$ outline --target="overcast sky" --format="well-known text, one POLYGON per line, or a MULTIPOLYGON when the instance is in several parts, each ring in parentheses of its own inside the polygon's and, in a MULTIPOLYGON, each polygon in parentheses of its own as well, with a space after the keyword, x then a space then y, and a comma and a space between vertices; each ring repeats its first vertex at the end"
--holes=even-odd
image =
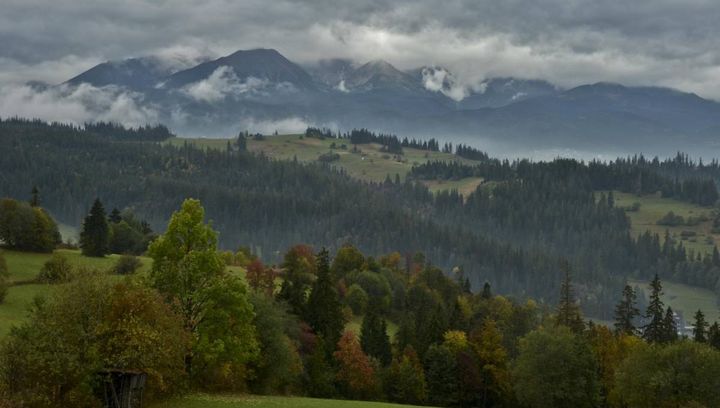
POLYGON ((360 61, 382 58, 402 69, 433 64, 447 67, 467 84, 489 76, 511 76, 546 79, 565 87, 604 80, 634 85, 664 85, 689 91, 720 100, 720 0, 602 0, 421 0, 415 1, 393 0, 319 0, 309 1, 273 0, 103 0, 81 1, 53 0, 2 0, 0 7, 0 84, 37 79, 57 84, 105 60, 155 54, 188 63, 202 55, 219 56, 236 50, 261 47, 274 48, 295 62, 308 62, 319 58, 346 57, 360 61))

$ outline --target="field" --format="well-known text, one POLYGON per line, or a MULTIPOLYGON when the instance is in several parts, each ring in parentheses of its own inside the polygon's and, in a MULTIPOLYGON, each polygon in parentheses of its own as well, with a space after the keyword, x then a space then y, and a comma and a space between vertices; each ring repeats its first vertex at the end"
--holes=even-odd
POLYGON ((307 398, 291 397, 265 396, 254 396, 246 395, 240 396, 196 394, 191 396, 175 399, 162 403, 154 405, 150 408, 265 408, 377 408, 392 408, 411 407, 413 406, 376 402, 352 401, 307 398))
MULTIPOLYGON (((711 290, 672 282, 662 281, 664 294, 662 297, 663 302, 672 307, 674 311, 683 313, 687 325, 691 324, 694 320, 693 316, 698 309, 702 310, 709 322, 720 321, 720 313, 718 307, 718 296, 711 290)), ((630 281, 630 285, 637 285, 644 290, 646 297, 649 293, 648 286, 649 282, 643 281, 630 281)))
MULTIPOLYGON (((397 173, 403 180, 414 164, 420 164, 430 161, 457 161, 470 164, 475 162, 447 153, 426 151, 410 148, 403 148, 404 154, 398 158, 391 154, 381 151, 381 145, 375 144, 368 144, 358 145, 359 152, 353 152, 351 144, 347 140, 307 138, 300 135, 281 135, 277 136, 267 136, 262 140, 248 139, 248 150, 257 153, 262 153, 274 159, 291 160, 296 159, 303 162, 316 162, 321 155, 330 152, 338 154, 340 158, 331 164, 336 167, 344 169, 350 176, 367 181, 380 182, 385 180, 388 175, 393 179, 397 173)), ((473 191, 483 180, 479 178, 473 177, 456 181, 438 182, 429 182, 425 184, 433 191, 448 190, 453 188, 465 193, 473 191)), ((181 145, 187 142, 201 147, 219 149, 226 149, 228 139, 187 139, 175 138, 168 141, 172 144, 181 145)))
POLYGON ((636 236, 648 230, 659 234, 662 239, 667 229, 676 239, 682 239, 685 247, 696 252, 700 251, 704 253, 711 251, 715 242, 720 242, 720 235, 711 233, 712 221, 705 221, 693 226, 669 226, 657 225, 657 221, 671 211, 686 218, 690 216, 697 217, 701 215, 710 216, 711 208, 704 207, 669 198, 661 198, 658 194, 641 196, 614 191, 616 206, 629 207, 635 202, 640 203, 639 211, 627 211, 632 224, 632 231, 636 236), (682 237, 682 231, 688 231, 694 233, 695 237, 682 237))
MULTIPOLYGON (((4 337, 13 325, 20 323, 26 318, 28 309, 35 298, 39 296, 47 296, 60 285, 40 284, 33 282, 45 262, 51 258, 51 254, 30 253, 4 250, 3 254, 7 262, 10 275, 10 279, 13 284, 9 289, 6 299, 0 306, 0 338, 4 337)), ((70 263, 77 266, 107 270, 113 266, 119 257, 118 255, 110 255, 103 258, 91 258, 82 256, 78 250, 56 250, 55 252, 66 256, 70 263)), ((152 260, 141 256, 142 266, 138 273, 146 273, 151 268, 152 260)))

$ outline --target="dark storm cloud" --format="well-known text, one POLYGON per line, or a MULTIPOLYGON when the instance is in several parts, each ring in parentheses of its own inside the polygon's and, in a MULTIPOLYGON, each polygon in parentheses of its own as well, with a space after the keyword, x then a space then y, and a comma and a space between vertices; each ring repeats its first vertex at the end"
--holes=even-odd
POLYGON ((290 58, 302 62, 331 57, 351 57, 361 61, 380 57, 404 69, 433 63, 449 67, 469 86, 490 75, 508 75, 547 79, 565 86, 598 81, 616 81, 628 84, 665 85, 697 92, 704 96, 720 98, 720 1, 653 1, 529 0, 369 1, 213 0, 201 1, 138 0, 116 1, 2 0, 0 15, 0 83, 36 79, 59 82, 103 60, 153 54, 187 63, 200 56, 225 54, 242 48, 261 47, 275 48, 290 58))

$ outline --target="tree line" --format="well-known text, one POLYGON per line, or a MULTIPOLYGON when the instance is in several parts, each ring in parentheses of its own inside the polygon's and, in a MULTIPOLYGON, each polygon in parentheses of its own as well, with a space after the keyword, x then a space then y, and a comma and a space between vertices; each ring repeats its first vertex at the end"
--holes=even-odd
POLYGON ((566 261, 557 267, 562 279, 554 282, 558 300, 555 306, 498 295, 488 283, 472 294, 463 268, 443 272, 419 252, 409 259, 396 252, 375 258, 345 244, 331 257, 328 249, 296 244, 284 253, 281 265, 267 265, 241 248, 234 257, 225 257, 217 250, 218 235, 207 222, 201 202, 188 198, 170 218, 166 230, 151 243, 146 254, 154 261, 146 279, 111 280, 101 272, 88 270, 75 276, 46 300, 35 303, 28 321, 14 328, 0 347, 0 396, 11 403, 31 407, 97 407, 97 389, 107 369, 147 372, 146 399, 156 400, 198 389, 212 392, 247 391, 263 394, 285 394, 463 407, 592 407, 718 406, 720 399, 716 391, 720 383, 720 331, 716 322, 711 327, 700 310, 696 315, 692 339, 679 336, 671 310, 662 302, 662 283, 657 275, 649 285, 650 295, 643 321, 638 324, 637 292, 626 285, 615 309, 615 330, 586 321, 579 307, 573 269, 566 261), (348 330, 347 323, 355 318, 363 319, 359 331, 348 330), (229 265, 246 269, 245 283, 229 265))
POLYGON ((184 197, 195 196, 203 200, 216 228, 222 232, 220 245, 227 248, 243 241, 264 262, 280 264, 283 250, 297 241, 326 246, 333 252, 349 241, 365 253, 378 254, 396 251, 409 258, 419 251, 443 269, 463 268, 473 290, 480 290, 485 280, 500 292, 555 301, 558 295, 551 283, 561 279, 557 266, 564 260, 571 263, 581 284, 577 291, 584 311, 595 317, 609 319, 627 277, 650 280, 656 271, 664 278, 717 289, 720 270, 710 256, 686 251, 681 241, 652 235, 636 238, 630 235, 625 210, 616 206, 611 193, 597 193, 620 172, 566 159, 544 162, 487 160, 474 166, 438 162, 416 167, 408 181, 390 177, 383 183, 363 183, 321 163, 305 164, 289 161, 274 161, 233 147, 223 150, 205 150, 186 144, 181 146, 153 143, 112 143, 86 131, 68 129, 62 133, 0 124, 0 147, 10 153, 0 157, 0 194, 12 197, 26 197, 29 186, 38 185, 51 212, 62 222, 78 225, 88 211, 87 197, 98 197, 111 208, 128 209, 157 230, 184 197), (432 194, 414 177, 427 169, 437 175, 449 168, 459 175, 473 174, 486 180, 477 191, 463 197, 455 191, 432 194))

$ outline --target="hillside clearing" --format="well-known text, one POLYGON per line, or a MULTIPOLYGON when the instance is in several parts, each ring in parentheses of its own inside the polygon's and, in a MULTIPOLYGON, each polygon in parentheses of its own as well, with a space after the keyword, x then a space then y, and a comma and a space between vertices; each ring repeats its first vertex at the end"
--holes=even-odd
POLYGON ((631 221, 631 231, 636 236, 648 231, 659 234, 662 240, 667 229, 674 238, 683 241, 684 246, 695 251, 704 253, 712 251, 713 245, 720 240, 720 234, 712 234, 712 220, 705 221, 693 226, 672 226, 658 225, 657 221, 671 211, 685 218, 704 215, 710 218, 711 208, 701 206, 670 198, 663 198, 658 194, 640 196, 632 194, 615 191, 615 206, 629 208, 636 202, 640 204, 639 211, 626 211, 631 221), (693 232, 695 236, 682 237, 683 231, 693 232))
POLYGON ((158 404, 152 405, 152 408, 244 408, 248 407, 259 408, 287 408, 291 407, 296 408, 390 408, 413 407, 409 405, 404 405, 376 402, 338 400, 292 397, 241 395, 242 396, 221 395, 195 394, 190 396, 174 399, 158 404))
MULTIPOLYGON (((10 281, 15 284, 9 288, 6 299, 0 306, 0 339, 9 333, 11 327, 22 322, 27 318, 28 310, 35 298, 48 296, 61 285, 55 285, 41 284, 32 282, 37 276, 44 263, 53 256, 48 253, 37 253, 3 250, 3 254, 7 262, 10 275, 10 281)), ((103 258, 93 258, 82 256, 79 250, 69 250, 61 249, 54 252, 66 257, 72 265, 79 267, 94 268, 106 271, 113 267, 120 255, 109 255, 103 258)), ((152 263, 151 258, 141 257, 142 266, 137 273, 145 273, 150 270, 152 263)))
MULTIPOLYGON (((670 306, 676 312, 682 312, 687 326, 694 322, 694 315, 697 310, 702 310, 709 322, 720 321, 720 313, 718 310, 718 296, 711 290, 683 284, 666 281, 662 281, 664 295, 661 297, 666 306, 670 306)), ((650 282, 636 280, 632 280, 628 282, 633 286, 636 285, 644 291, 646 298, 650 294, 648 287, 650 282)))
MULTIPOLYGON (((353 147, 348 140, 327 138, 328 139, 309 138, 298 134, 290 135, 266 136, 263 140, 247 139, 248 150, 255 153, 261 153, 271 158, 282 160, 297 160, 303 162, 315 162, 323 154, 330 152, 335 153, 340 157, 330 164, 335 167, 344 169, 350 176, 367 181, 380 182, 385 180, 388 175, 393 179, 397 173, 403 180, 414 164, 420 164, 430 161, 456 161, 467 164, 472 164, 476 162, 447 153, 428 151, 404 147, 402 156, 396 156, 381 150, 381 144, 365 144, 357 145, 358 152, 353 152, 353 147)), ((209 139, 197 138, 193 139, 173 138, 167 142, 180 147, 187 142, 200 147, 219 149, 226 149, 229 139, 209 139)), ((471 185, 478 182, 474 179, 467 184, 471 185)), ((464 183, 460 183, 460 187, 449 187, 460 189, 464 183)))

